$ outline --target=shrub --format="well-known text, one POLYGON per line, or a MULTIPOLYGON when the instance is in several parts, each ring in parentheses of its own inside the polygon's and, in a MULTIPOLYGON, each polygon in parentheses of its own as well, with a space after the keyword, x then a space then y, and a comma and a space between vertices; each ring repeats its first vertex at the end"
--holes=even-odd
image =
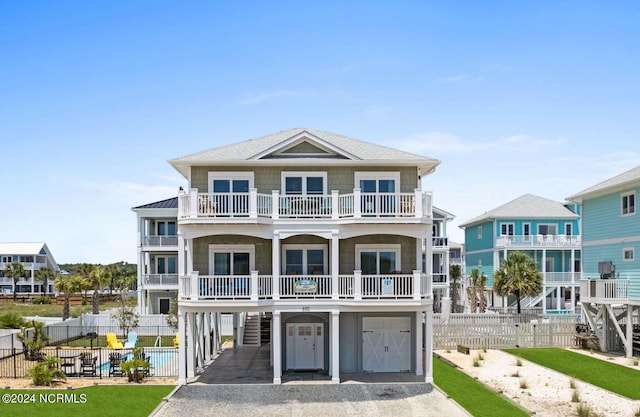
POLYGON ((579 417, 591 417, 593 416, 591 407, 588 404, 581 402, 577 405, 576 411, 577 411, 579 417))
POLYGON ((480 363, 479 359, 477 357, 473 359, 473 367, 479 367, 481 366, 480 363))
POLYGON ((580 402, 579 394, 577 390, 574 389, 572 392, 572 395, 571 402, 577 403, 580 402))
POLYGON ((576 389, 576 381, 572 378, 571 380, 570 378, 570 382, 569 384, 571 389, 576 389))
POLYGON ((13 312, 10 312, 0 315, 0 328, 9 329, 19 329, 26 326, 27 323, 25 319, 17 313, 13 312))
POLYGON ((150 368, 150 363, 144 353, 143 348, 135 348, 133 351, 133 356, 129 360, 121 362, 121 367, 122 371, 126 373, 128 378, 128 382, 141 382, 148 373, 150 368))
POLYGON ((41 296, 34 298, 32 301, 33 304, 40 304, 42 305, 47 304, 51 304, 51 297, 47 296, 41 296))
POLYGON ((59 369, 59 359, 54 357, 45 357, 44 360, 28 370, 27 375, 31 377, 35 386, 51 386, 55 381, 67 379, 63 371, 59 369))
POLYGON ((514 372, 516 373, 511 374, 511 377, 520 377, 519 371, 514 372))
POLYGON ((517 359, 516 364, 516 366, 520 366, 518 367, 522 366, 522 361, 519 359, 517 359))
POLYGON ((520 383, 519 385, 521 389, 527 389, 528 387, 527 381, 524 379, 520 379, 520 383))

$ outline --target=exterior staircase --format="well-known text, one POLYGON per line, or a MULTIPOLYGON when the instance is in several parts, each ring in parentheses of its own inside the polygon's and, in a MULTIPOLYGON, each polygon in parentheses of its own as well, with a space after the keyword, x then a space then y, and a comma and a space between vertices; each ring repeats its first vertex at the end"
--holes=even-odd
POLYGON ((243 346, 252 347, 260 347, 261 345, 260 323, 261 319, 259 314, 255 313, 248 313, 245 320, 243 340, 243 346))
POLYGON ((260 324, 261 342, 263 344, 270 344, 271 340, 271 323, 272 317, 271 313, 263 313, 261 316, 260 324))

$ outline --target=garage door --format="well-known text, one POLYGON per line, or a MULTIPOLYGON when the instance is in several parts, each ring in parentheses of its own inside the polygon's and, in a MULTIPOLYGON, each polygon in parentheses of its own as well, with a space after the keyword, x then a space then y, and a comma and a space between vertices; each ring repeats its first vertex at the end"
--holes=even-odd
POLYGON ((368 372, 410 372, 411 364, 411 321, 410 317, 363 317, 363 371, 368 372))

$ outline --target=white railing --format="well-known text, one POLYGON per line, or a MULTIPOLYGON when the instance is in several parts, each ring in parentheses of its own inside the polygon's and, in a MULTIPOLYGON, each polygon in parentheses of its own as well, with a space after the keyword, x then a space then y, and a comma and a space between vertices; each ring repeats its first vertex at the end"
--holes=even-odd
POLYGON ((496 247, 558 247, 579 248, 581 245, 581 236, 553 235, 512 235, 497 237, 495 243, 496 247))
POLYGON ((435 284, 446 284, 447 282, 448 274, 446 273, 433 273, 432 276, 432 282, 435 284))
POLYGON ((626 303, 629 299, 629 280, 623 279, 586 279, 580 281, 580 295, 581 301, 597 303, 626 303))
POLYGON ((280 276, 280 296, 283 298, 330 298, 332 295, 332 277, 329 275, 287 275, 283 276, 280 276))
POLYGON ((257 271, 252 271, 250 276, 203 276, 195 272, 190 276, 180 277, 180 298, 194 300, 247 300, 256 301, 260 299, 336 299, 370 300, 401 299, 418 300, 431 297, 432 285, 430 276, 416 271, 412 274, 364 275, 357 271, 352 275, 342 274, 337 277, 337 287, 334 287, 334 277, 330 275, 282 275, 278 277, 277 288, 274 284, 273 276, 267 275, 258 275, 257 271))
POLYGON ((143 246, 177 246, 178 242, 177 236, 173 235, 165 236, 156 235, 158 236, 147 236, 143 238, 143 246))
POLYGON ((143 276, 145 286, 153 285, 164 286, 169 285, 174 286, 178 285, 178 274, 147 274, 143 276))
POLYGON ((545 284, 561 283, 560 284, 572 283, 576 284, 580 282, 581 276, 582 274, 579 272, 544 272, 544 280, 545 284))
POLYGON ((432 240, 432 246, 435 247, 447 247, 448 245, 448 237, 433 237, 432 240))
POLYGON ((432 213, 431 193, 417 189, 412 193, 363 193, 357 187, 352 193, 340 195, 337 191, 322 195, 282 195, 277 191, 267 194, 258 193, 256 189, 250 189, 249 193, 201 193, 196 189, 181 192, 178 201, 178 215, 179 219, 198 218, 226 218, 230 217, 251 218, 266 217, 275 219, 282 218, 365 218, 369 217, 384 218, 414 218, 431 217, 432 213))

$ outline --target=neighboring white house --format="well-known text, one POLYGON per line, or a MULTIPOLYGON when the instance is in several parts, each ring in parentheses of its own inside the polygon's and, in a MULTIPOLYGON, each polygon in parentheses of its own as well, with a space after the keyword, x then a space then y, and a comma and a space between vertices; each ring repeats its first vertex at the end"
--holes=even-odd
POLYGON ((55 274, 60 270, 50 250, 44 242, 13 242, 11 243, 0 243, 0 292, 5 293, 12 293, 14 283, 12 278, 4 276, 5 269, 14 262, 20 262, 29 273, 28 277, 18 281, 16 289, 16 293, 54 293, 53 280, 48 281, 45 289, 43 286, 43 282, 39 280, 35 279, 35 273, 43 267, 47 267, 52 269, 55 274))
POLYGON ((152 314, 165 314, 169 311, 171 299, 177 298, 178 292, 178 272, 177 268, 178 252, 177 223, 178 206, 177 197, 131 208, 137 215, 137 242, 138 254, 137 258, 138 272, 138 302, 139 314, 143 315, 152 314))
MULTIPOLYGON (((433 225, 432 195, 420 186, 439 164, 437 160, 327 132, 297 128, 170 160, 170 164, 188 180, 188 189, 179 192, 177 218, 177 261, 180 341, 179 352, 180 360, 179 383, 185 383, 208 358, 212 322, 222 311, 239 313, 237 317, 266 317, 271 320, 267 335, 273 368, 273 383, 280 384, 283 372, 301 370, 329 373, 333 383, 340 383, 340 373, 369 372, 409 372, 424 376, 426 382, 432 382, 432 337, 433 297, 432 293, 433 225)), ((156 208, 141 206, 134 209, 138 214, 141 247, 140 254, 148 268, 140 275, 159 275, 150 260, 175 254, 176 247, 161 248, 144 245, 144 239, 159 236, 158 221, 166 221, 144 211, 156 208)), ((167 211, 167 222, 175 216, 167 211)), ((147 300, 154 298, 148 291, 147 300)))

